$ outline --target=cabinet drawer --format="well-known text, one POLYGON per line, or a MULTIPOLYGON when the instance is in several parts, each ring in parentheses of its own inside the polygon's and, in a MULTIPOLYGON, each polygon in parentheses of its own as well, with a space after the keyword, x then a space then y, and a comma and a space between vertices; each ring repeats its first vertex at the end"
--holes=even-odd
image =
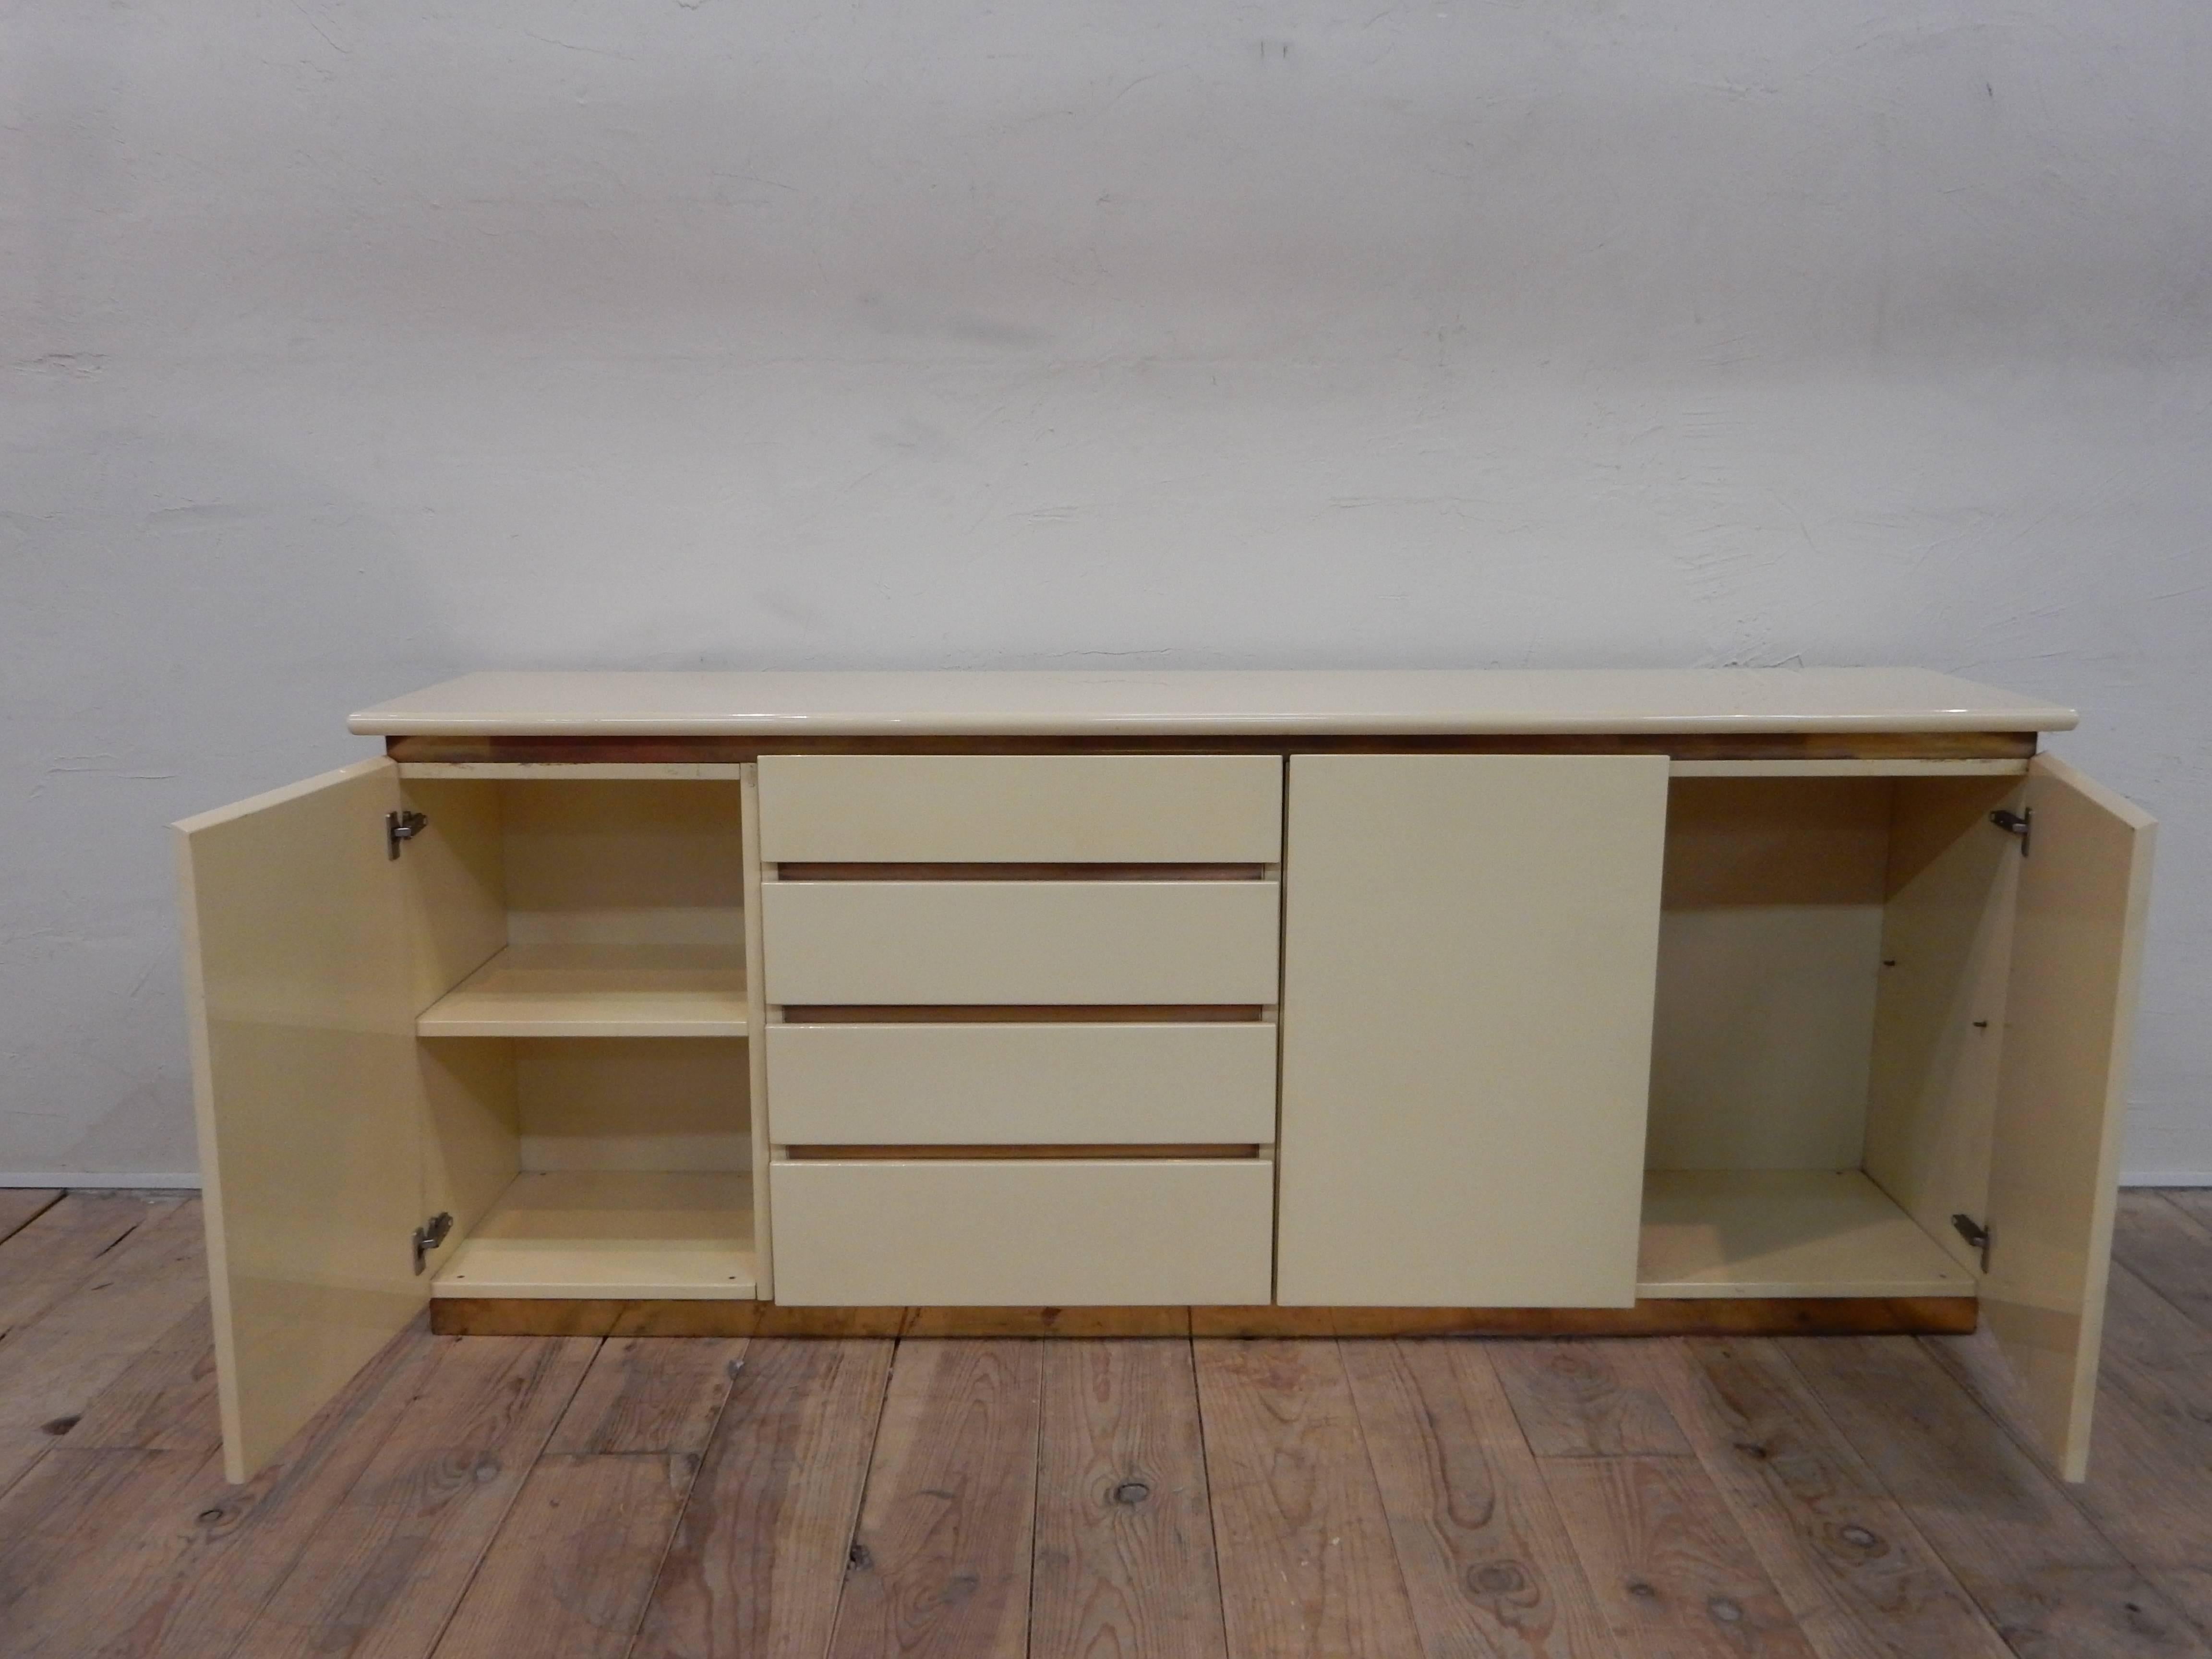
POLYGON ((1261 1304, 1271 1300, 1273 1164, 1259 1160, 938 1160, 866 1162, 783 1161, 770 1167, 777 1301, 788 1305, 1015 1305, 1261 1304))
POLYGON ((795 1145, 957 1145, 1266 1144, 1274 1140, 1275 1026, 1255 1021, 1206 1024, 924 1024, 773 1025, 766 1032, 773 1139, 795 1145))
POLYGON ((1274 882, 848 882, 764 883, 762 896, 767 1000, 783 1005, 1135 1005, 1272 1004, 1276 1000, 1279 889, 1274 882))
POLYGON ((1129 756, 763 757, 759 764, 763 860, 772 861, 1279 863, 1281 846, 1281 757, 1262 756, 1129 756))

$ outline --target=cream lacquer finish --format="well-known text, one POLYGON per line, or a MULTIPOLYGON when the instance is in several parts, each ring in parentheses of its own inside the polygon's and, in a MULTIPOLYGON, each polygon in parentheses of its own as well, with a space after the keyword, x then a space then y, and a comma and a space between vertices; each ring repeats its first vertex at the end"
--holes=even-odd
POLYGON ((419 1143, 425 1107, 414 1041, 414 969, 406 933, 408 871, 386 857, 384 816, 401 805, 397 769, 379 758, 179 823, 188 989, 226 1474, 237 1482, 259 1468, 427 1301, 428 1282, 413 1277, 409 1237, 423 1216, 419 1143))
MULTIPOLYGON (((407 844, 402 885, 407 905, 406 929, 414 965, 412 1003, 425 1009, 506 946, 507 921, 501 790, 481 783, 408 780, 402 768, 402 805, 426 813, 428 824, 407 844)), ((459 1245, 518 1173, 514 1065, 509 1044, 426 1045, 417 1052, 427 1111, 422 1138, 422 1184, 418 1218, 445 1212, 455 1218, 446 1243, 426 1252, 426 1267, 434 1270, 459 1245)))
POLYGON ((1254 1021, 1200 1024, 843 1024, 772 1025, 765 1034, 775 1135, 785 1145, 951 1145, 1269 1144, 1274 1139, 1276 1027, 1254 1021))
POLYGON ((781 1304, 787 1305, 1034 1305, 1258 1304, 1268 1302, 1273 1165, 1263 1160, 943 1160, 864 1162, 785 1161, 774 1165, 771 1182, 781 1304))
POLYGON ((420 1015, 416 1030, 423 1036, 727 1036, 745 1035, 748 1014, 742 949, 714 945, 509 945, 420 1015))
POLYGON ((1922 669, 1814 669, 1800 670, 1391 671, 485 673, 468 675, 352 715, 351 731, 386 735, 1130 735, 2025 731, 2071 729, 2074 710, 1922 669))
POLYGON ((741 779, 741 849, 749 1033, 747 1049, 748 1115, 758 1297, 766 1301, 775 1295, 774 1262, 769 1221, 769 1172, 772 1157, 765 1042, 762 1035, 769 1027, 761 894, 764 880, 760 842, 760 801, 757 766, 748 764, 741 779))
POLYGON ((1936 1242, 1858 1170, 1653 1170, 1646 1178, 1637 1286, 1638 1296, 1667 1298, 1972 1296, 1975 1276, 1950 1260, 1936 1242))
POLYGON ((1673 759, 1669 767, 1673 778, 1916 778, 2024 776, 2029 767, 2026 758, 1967 759, 1941 760, 1905 757, 1868 757, 1829 759, 1727 760, 1673 759))
POLYGON ((403 761, 398 763, 402 778, 409 780, 542 781, 739 781, 744 775, 747 763, 625 762, 437 762, 403 761))
POLYGON ((429 822, 408 845, 404 886, 408 910, 406 928, 414 969, 413 999, 418 1009, 427 1007, 499 952, 507 944, 507 911, 500 790, 478 785, 406 781, 402 772, 401 805, 423 812, 429 822))
POLYGON ((431 1292, 439 1297, 605 1297, 669 1299, 751 1298, 756 1291, 749 1176, 741 1174, 594 1171, 521 1175, 437 1276, 431 1292))
POLYGON ((1870 778, 1686 780, 1676 775, 1670 782, 1646 1164, 1657 1169, 1843 1169, 1857 1164, 1865 1136, 1868 1060, 1880 968, 1883 886, 1892 783, 1870 778))
POLYGON ((2040 1436, 2067 1480, 2085 1479, 2125 1110, 2125 1086, 2156 825, 2147 813, 2047 756, 2034 762, 2025 795, 2033 822, 2029 856, 2021 862, 1990 1166, 1988 1224, 1995 1238, 1982 1296, 1988 1324, 2021 1378, 2040 1436))
POLYGON ((422 1190, 418 1219, 445 1212, 455 1218, 446 1242, 426 1253, 426 1272, 443 1265, 508 1188, 521 1168, 517 1045, 504 1042, 418 1042, 416 1057, 427 1106, 422 1138, 422 1190))
POLYGON ((670 1041, 656 1037, 574 1041, 565 1038, 522 1040, 503 1044, 441 1042, 424 1046, 442 1054, 471 1048, 506 1048, 514 1054, 520 1170, 530 1171, 584 1170, 741 1172, 750 1167, 746 1117, 748 1056, 744 1042, 726 1040, 670 1041))
POLYGON ((550 775, 544 781, 491 783, 499 795, 503 824, 507 939, 514 945, 647 945, 720 946, 736 955, 743 951, 742 781, 572 781, 550 775))
MULTIPOLYGON (((785 1301, 869 1304, 1243 1304, 1270 1301, 1279 1224, 1281 1301, 1292 1304, 1620 1306, 1634 1296, 1960 1295, 1978 1269, 1948 1218, 1980 1212, 1997 1241, 1982 1299, 2066 1474, 2083 1472, 2151 829, 2137 811, 2052 761, 1308 753, 1281 755, 794 756, 744 762, 369 763, 179 825, 227 1468, 257 1468, 430 1293, 408 1270, 408 1235, 430 1212, 453 1211, 455 1237, 432 1258, 441 1296, 717 1297, 769 1292, 772 1237, 787 1245, 785 1301), (1284 1023, 1098 1019, 1097 1005, 1275 1005, 1284 1023), (1284 1045, 1279 1159, 1158 1156, 1270 1143, 1274 1039, 1284 1045), (792 1025, 805 1005, 964 1005, 975 1023, 916 1009, 792 1025), (1107 879, 1148 864, 1253 867, 1251 880, 1107 879), (384 857, 383 813, 404 804, 432 819, 398 862, 384 857), (1991 806, 2033 805, 2033 856, 1987 822, 1991 806), (799 866, 995 863, 1042 869, 873 872, 799 866), (1659 858, 1669 774, 1677 780, 1662 898, 1659 858), (956 1155, 872 1158, 859 1151, 935 1145, 956 1155), (975 1158, 963 1146, 1075 1152, 975 1158), (1056 1010, 1031 1024, 989 1004, 1056 1010)), ((793 739, 1009 738, 1025 749, 1159 736, 1194 750, 1456 735, 2031 732, 2072 726, 2072 711, 1917 670, 1771 672, 471 676, 356 718, 356 730, 429 733, 793 739)))
POLYGON ((767 882, 762 890, 768 1001, 771 1004, 1273 1004, 1277 994, 1279 888, 1274 881, 767 882))
POLYGON ((1978 1271, 1978 1254, 1950 1224, 1955 1213, 1986 1220, 1999 1065, 2006 1043, 2006 1004, 2017 884, 2024 864, 2016 839, 1991 823, 1990 811, 2022 805, 2020 780, 1920 784, 1895 790, 1887 861, 1881 978, 1874 1034, 1864 1170, 1962 1266, 1978 1271))
POLYGON ((765 757, 760 763, 763 858, 769 861, 1113 863, 1117 862, 1276 863, 1280 858, 1282 759, 1264 756, 1097 756, 765 757))
POLYGON ((1294 757, 1289 778, 1278 1284, 1281 1303, 1319 1305, 1627 1306, 1634 1293, 1668 776, 1664 757, 1333 755, 1294 757))

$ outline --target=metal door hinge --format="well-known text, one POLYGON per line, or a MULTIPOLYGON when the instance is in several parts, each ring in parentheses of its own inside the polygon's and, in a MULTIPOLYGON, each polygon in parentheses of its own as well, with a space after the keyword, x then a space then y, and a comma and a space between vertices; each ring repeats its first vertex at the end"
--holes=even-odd
POLYGON ((418 1276, 424 1272, 428 1253, 441 1245, 450 1234, 453 1225, 453 1218, 450 1212, 441 1212, 415 1231, 412 1236, 414 1272, 418 1276))
POLYGON ((2022 855, 2027 857, 2030 848, 2032 831, 2032 808, 2026 808, 2016 813, 2008 809, 1997 809, 1989 814, 1990 821, 1997 827, 2018 837, 2022 855))
POLYGON ((1953 1227, 1966 1243, 1978 1250, 1980 1271, 1985 1274, 1989 1272, 1991 1243, 1991 1234, 1989 1229, 1964 1213, 1954 1213, 1951 1218, 1953 1227))
POLYGON ((388 859, 395 860, 400 857, 402 844, 417 836, 428 826, 427 814, 418 811, 405 810, 387 812, 385 816, 388 859))

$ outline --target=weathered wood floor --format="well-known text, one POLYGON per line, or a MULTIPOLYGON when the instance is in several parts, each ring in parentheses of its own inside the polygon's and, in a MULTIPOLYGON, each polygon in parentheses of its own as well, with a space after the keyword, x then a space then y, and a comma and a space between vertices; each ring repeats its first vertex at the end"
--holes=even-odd
POLYGON ((2126 1195, 2092 1482, 2063 1488, 2008 1430, 1984 1338, 1620 1340, 719 1340, 404 1337, 257 1480, 234 1489, 221 1479, 197 1203, 158 1194, 0 1194, 0 1655, 747 1656, 2212 1656, 2212 1192, 2126 1195))

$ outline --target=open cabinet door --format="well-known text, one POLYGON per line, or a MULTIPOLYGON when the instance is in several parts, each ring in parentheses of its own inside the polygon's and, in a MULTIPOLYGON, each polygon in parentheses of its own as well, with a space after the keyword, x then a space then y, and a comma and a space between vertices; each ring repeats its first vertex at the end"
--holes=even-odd
POLYGON ((1982 1287, 1984 1316, 2019 1377, 2039 1437, 2066 1480, 2085 1479, 2113 1224, 2128 1065, 2155 823, 2145 813, 2060 762, 2045 756, 2033 761, 2025 793, 2030 827, 2021 865, 1993 1144, 1989 1210, 1990 1272, 1982 1287))
POLYGON ((376 758, 178 824, 187 988, 226 1471, 233 1482, 247 1479, 428 1302, 427 1281, 414 1273, 411 1234, 421 1221, 421 1097, 401 864, 390 858, 385 816, 401 806, 397 766, 376 758))

